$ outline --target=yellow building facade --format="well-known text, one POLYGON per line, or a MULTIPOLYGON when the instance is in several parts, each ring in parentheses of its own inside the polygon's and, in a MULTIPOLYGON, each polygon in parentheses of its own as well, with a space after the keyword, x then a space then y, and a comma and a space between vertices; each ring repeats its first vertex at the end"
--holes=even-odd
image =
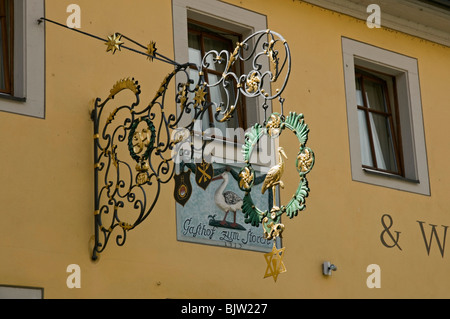
MULTIPOLYGON (((37 288, 46 298, 448 298, 450 277, 447 239, 450 175, 447 119, 450 115, 448 92, 450 81, 450 13, 448 5, 417 1, 380 1, 378 7, 370 7, 371 1, 170 0, 98 1, 74 1, 48 0, 29 3, 14 1, 16 15, 20 11, 24 37, 22 50, 15 46, 14 58, 26 61, 24 70, 13 79, 25 82, 22 96, 0 99, 1 181, 0 287, 6 294, 15 287, 37 288), (118 247, 114 234, 98 260, 92 261, 94 226, 94 168, 92 111, 96 97, 106 99, 117 80, 132 77, 140 82, 143 104, 151 101, 165 76, 173 71, 173 66, 143 57, 123 49, 112 55, 100 41, 49 22, 36 22, 41 16, 65 25, 72 21, 81 23, 78 30, 104 38, 118 32, 144 43, 155 41, 158 52, 181 63, 188 62, 186 23, 196 21, 245 35, 268 28, 282 35, 289 45, 292 59, 291 74, 283 95, 285 112, 303 113, 310 129, 308 145, 315 152, 315 164, 308 176, 310 191, 305 210, 293 219, 284 217, 283 245, 286 249, 283 261, 288 271, 279 275, 277 281, 264 277, 267 265, 263 253, 178 240, 173 180, 163 185, 156 205, 144 222, 127 234, 126 244, 118 247), (358 78, 382 78, 392 93, 392 114, 387 117, 399 134, 395 137, 398 161, 391 170, 365 161, 360 113, 371 108, 358 101, 358 78), (329 275, 323 275, 323 263, 328 261, 338 268, 329 275), (72 275, 77 275, 78 288, 71 286, 72 275)), ((280 200, 285 203, 297 187, 299 177, 286 172, 280 200)), ((176 84, 168 86, 165 108, 167 113, 176 113, 176 84)), ((294 136, 279 140, 287 148, 298 143, 294 136)), ((377 157, 376 146, 372 146, 373 156, 377 157)))

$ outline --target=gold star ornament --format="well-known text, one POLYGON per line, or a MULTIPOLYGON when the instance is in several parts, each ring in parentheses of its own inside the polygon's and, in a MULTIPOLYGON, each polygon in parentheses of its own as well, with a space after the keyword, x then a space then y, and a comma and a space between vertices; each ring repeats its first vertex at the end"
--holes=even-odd
POLYGON ((104 44, 107 45, 107 49, 106 52, 108 52, 112 51, 113 55, 118 50, 120 51, 122 43, 123 44, 125 43, 121 41, 122 35, 116 33, 108 37, 108 41, 104 44))
POLYGON ((267 263, 267 267, 264 278, 273 277, 274 281, 276 282, 279 274, 283 273, 287 271, 285 266, 282 260, 283 260, 285 248, 277 249, 276 244, 274 239, 274 241, 273 248, 271 252, 264 254, 267 263))
POLYGON ((148 54, 147 59, 153 61, 153 59, 155 56, 157 50, 156 45, 157 44, 153 41, 152 41, 148 44, 146 53, 148 54))
POLYGON ((194 99, 195 102, 195 106, 201 105, 206 100, 205 97, 207 93, 203 87, 199 87, 196 91, 194 99))

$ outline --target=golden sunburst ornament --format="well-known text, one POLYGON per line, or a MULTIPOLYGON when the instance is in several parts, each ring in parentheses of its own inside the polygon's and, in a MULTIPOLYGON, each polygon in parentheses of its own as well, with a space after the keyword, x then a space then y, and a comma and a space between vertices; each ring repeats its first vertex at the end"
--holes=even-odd
POLYGON ((125 43, 121 41, 122 35, 116 33, 108 37, 108 41, 104 44, 107 45, 107 49, 106 52, 108 52, 112 51, 113 55, 118 49, 120 52, 121 48, 121 45, 125 43))

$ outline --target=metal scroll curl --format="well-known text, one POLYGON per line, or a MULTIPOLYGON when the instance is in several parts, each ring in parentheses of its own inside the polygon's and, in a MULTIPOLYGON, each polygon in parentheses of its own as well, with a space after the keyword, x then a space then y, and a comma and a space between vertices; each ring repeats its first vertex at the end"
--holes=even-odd
MULTIPOLYGON (((173 130, 181 119, 172 114, 166 114, 164 107, 166 93, 172 80, 177 73, 187 74, 188 64, 176 66, 175 70, 165 77, 151 102, 147 106, 141 107, 140 102, 141 89, 139 83, 133 78, 122 79, 113 86, 108 97, 104 101, 97 97, 91 116, 94 123, 95 197, 95 242, 92 259, 96 260, 101 252, 103 252, 116 228, 121 231, 115 236, 117 246, 121 246, 125 244, 127 232, 139 225, 149 216, 156 204, 160 194, 162 184, 168 183, 174 175, 174 146, 183 140, 183 136, 174 138, 173 130), (119 102, 131 100, 131 104, 116 106, 119 102)), ((193 82, 187 75, 187 83, 178 86, 179 90, 176 96, 176 102, 180 105, 181 115, 192 112, 195 118, 201 118, 208 105, 205 99, 199 99, 202 85, 200 81, 192 91, 188 86, 193 82), (189 100, 188 95, 194 96, 189 100)), ((193 126, 188 125, 188 130, 193 126)))
MULTIPOLYGON (((176 65, 175 70, 166 76, 152 101, 147 106, 141 107, 140 102, 141 89, 139 83, 132 78, 121 79, 113 86, 108 97, 104 101, 97 97, 91 116, 94 123, 95 195, 95 241, 92 258, 96 260, 106 247, 115 229, 120 229, 115 236, 116 245, 124 245, 128 231, 132 230, 146 219, 155 207, 161 191, 162 184, 168 183, 173 178, 175 165, 174 158, 176 144, 184 140, 186 136, 172 134, 182 116, 191 113, 194 119, 200 119, 211 104, 205 100, 206 91, 201 77, 193 89, 189 89, 193 82, 186 71, 190 64, 176 65), (180 117, 166 113, 164 108, 166 91, 177 73, 184 73, 187 78, 186 83, 178 85, 176 101, 180 108, 180 117), (117 106, 118 102, 131 100, 131 104, 117 106)), ((193 120, 186 128, 190 132, 193 126, 193 120)))
POLYGON ((213 107, 216 111, 215 117, 217 121, 222 122, 229 120, 231 117, 241 96, 252 98, 262 97, 265 101, 263 107, 267 108, 267 101, 280 98, 287 84, 290 75, 291 65, 291 59, 289 47, 287 41, 279 34, 271 30, 263 30, 253 34, 241 42, 237 43, 235 48, 232 53, 225 50, 219 52, 215 50, 210 51, 203 57, 201 68, 211 68, 211 64, 224 64, 225 68, 223 74, 217 81, 207 84, 207 88, 218 87, 225 93, 226 99, 218 103, 213 102, 213 107), (250 71, 246 73, 239 75, 232 72, 232 66, 238 61, 242 61, 251 65, 250 71), (269 63, 265 63, 268 59, 269 63), (232 84, 235 83, 236 87, 232 84))

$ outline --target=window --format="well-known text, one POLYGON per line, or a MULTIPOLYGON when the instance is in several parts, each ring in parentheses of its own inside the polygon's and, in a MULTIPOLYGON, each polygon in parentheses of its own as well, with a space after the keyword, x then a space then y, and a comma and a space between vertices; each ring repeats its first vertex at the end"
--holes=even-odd
POLYGON ((361 151, 362 167, 381 171, 402 176, 403 174, 401 155, 399 148, 400 143, 397 119, 397 114, 395 97, 392 93, 394 79, 388 75, 388 81, 381 78, 381 74, 371 73, 356 69, 355 76, 356 93, 361 151))
POLYGON ((13 94, 13 24, 13 0, 0 0, 0 41, 1 45, 0 52, 0 93, 13 94))
POLYGON ((343 37, 342 42, 345 88, 346 96, 350 154, 352 178, 356 181, 430 196, 430 190, 426 149, 417 59, 343 37))
MULTIPOLYGON (((206 53, 212 50, 233 52, 236 44, 242 41, 242 35, 228 30, 218 29, 200 22, 190 20, 188 24, 189 63, 190 62, 200 66, 206 53)), ((215 118, 213 109, 209 108, 207 116, 203 117, 203 131, 209 127, 215 127, 221 130, 225 138, 226 135, 226 128, 230 128, 234 129, 241 128, 246 129, 245 110, 245 99, 239 99, 235 115, 228 122, 220 123, 215 118)), ((213 61, 207 61, 209 64, 208 68, 203 69, 206 83, 217 83, 225 70, 226 65, 222 64, 213 63, 213 61)), ((207 96, 208 102, 215 101, 217 104, 226 99, 225 93, 218 87, 211 87, 207 96)), ((243 69, 243 63, 234 63, 232 71, 236 74, 240 74, 241 69, 243 69)), ((197 82, 199 69, 192 67, 190 71, 190 76, 197 82)), ((232 87, 231 93, 236 91, 237 83, 231 83, 232 87)), ((230 97, 233 101, 234 96, 230 97)))
POLYGON ((45 24, 39 24, 37 20, 45 15, 44 6, 44 0, 29 1, 25 0, 0 0, 0 32, 2 48, 0 50, 0 111, 8 112, 40 118, 45 118, 45 24))

